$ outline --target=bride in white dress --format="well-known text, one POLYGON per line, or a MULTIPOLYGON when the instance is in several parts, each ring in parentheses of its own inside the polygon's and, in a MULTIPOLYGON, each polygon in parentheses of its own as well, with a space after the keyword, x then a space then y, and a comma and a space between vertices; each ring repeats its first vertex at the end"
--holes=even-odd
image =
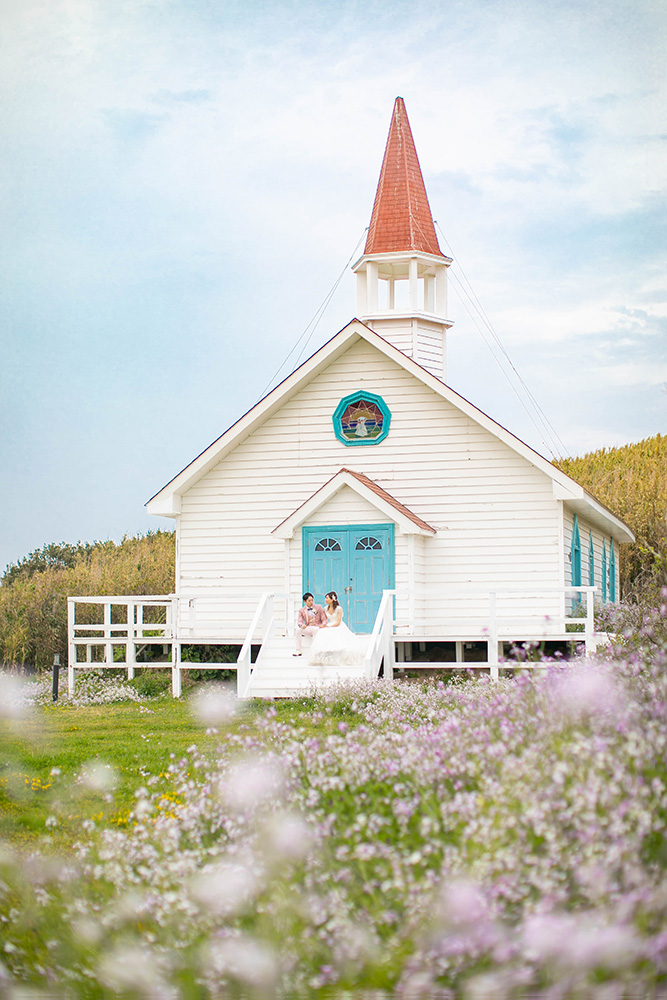
POLYGON ((321 627, 314 637, 310 650, 309 661, 312 665, 363 665, 368 640, 367 636, 358 636, 350 630, 343 621, 343 610, 338 601, 337 593, 333 591, 325 595, 327 626, 321 627))

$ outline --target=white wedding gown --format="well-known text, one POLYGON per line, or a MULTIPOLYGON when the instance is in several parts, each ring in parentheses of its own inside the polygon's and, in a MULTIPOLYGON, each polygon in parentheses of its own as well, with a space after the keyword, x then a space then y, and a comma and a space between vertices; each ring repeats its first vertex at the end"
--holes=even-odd
POLYGON ((355 635, 343 621, 337 626, 331 626, 336 614, 327 613, 328 626, 319 629, 313 639, 309 655, 309 663, 313 665, 363 665, 369 637, 355 635))

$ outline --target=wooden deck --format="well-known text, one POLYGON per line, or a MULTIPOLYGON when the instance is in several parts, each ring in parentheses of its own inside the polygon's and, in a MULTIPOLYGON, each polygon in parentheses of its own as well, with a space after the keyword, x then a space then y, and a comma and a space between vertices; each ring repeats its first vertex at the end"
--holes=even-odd
MULTIPOLYGON (((180 697, 182 672, 191 669, 236 669, 239 697, 286 696, 311 685, 336 679, 318 668, 306 669, 306 662, 295 664, 291 655, 298 602, 294 595, 266 593, 255 599, 255 615, 243 626, 244 640, 212 627, 208 608, 203 623, 193 612, 193 599, 182 595, 139 595, 76 597, 68 598, 68 686, 72 694, 77 671, 104 668, 125 669, 130 679, 138 669, 171 669, 173 694, 180 697), (183 659, 184 647, 234 645, 240 650, 236 662, 190 662, 183 659)), ((586 617, 501 619, 496 613, 498 591, 487 591, 489 619, 473 628, 432 635, 407 623, 396 623, 393 617, 394 591, 385 591, 372 634, 364 669, 342 671, 347 676, 377 677, 381 669, 385 677, 393 676, 394 663, 401 674, 406 670, 486 670, 496 679, 505 662, 514 669, 531 668, 535 663, 506 657, 512 645, 540 645, 544 643, 582 643, 587 653, 608 641, 606 634, 594 632, 594 587, 564 588, 557 593, 585 595, 586 617), (427 651, 439 648, 442 655, 432 659, 427 651), (480 659, 479 648, 482 643, 487 654, 480 659)), ((235 594, 224 600, 236 600, 245 611, 249 595, 235 594)), ((520 597, 531 593, 526 588, 514 592, 520 597)))

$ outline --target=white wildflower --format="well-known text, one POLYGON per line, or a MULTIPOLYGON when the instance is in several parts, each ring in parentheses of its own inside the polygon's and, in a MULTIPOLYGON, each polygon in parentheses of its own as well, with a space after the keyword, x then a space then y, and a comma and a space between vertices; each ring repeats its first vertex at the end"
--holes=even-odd
POLYGON ((453 925, 474 925, 488 918, 488 907, 485 897, 478 885, 468 880, 461 879, 451 881, 444 886, 441 895, 442 911, 447 922, 453 925))
POLYGON ((209 727, 228 723, 237 713, 239 706, 239 700, 229 687, 206 687, 199 691, 192 700, 191 706, 196 718, 204 725, 209 727))
POLYGON ((82 767, 76 780, 78 785, 82 788, 89 791, 100 793, 109 791, 116 787, 118 779, 115 769, 110 764, 106 764, 99 760, 92 760, 85 763, 82 767))
POLYGON ((25 716, 33 701, 31 694, 31 685, 13 676, 0 672, 0 718, 11 720, 19 719, 25 716))
POLYGON ((220 783, 220 796, 225 805, 231 809, 240 813, 254 810, 266 801, 278 796, 282 790, 283 776, 278 764, 268 760, 254 759, 246 759, 232 766, 220 783))
POLYGON ((268 990, 275 984, 279 971, 277 957, 269 946, 248 936, 238 936, 210 945, 208 957, 208 963, 212 971, 221 976, 234 979, 246 985, 259 989, 268 990))
POLYGON ((86 945, 93 946, 99 944, 103 937, 104 932, 99 923, 91 918, 81 916, 72 921, 72 929, 74 937, 86 945))
POLYGON ((464 984, 464 995, 467 1000, 500 1000, 511 995, 513 985, 502 972, 481 974, 470 979, 464 984))
POLYGON ((585 664, 580 667, 571 669, 558 676, 555 681, 555 690, 558 702, 561 708, 573 721, 585 715, 607 713, 617 714, 622 709, 622 701, 620 693, 613 679, 609 673, 589 664, 585 664))
POLYGON ((194 900, 211 913, 224 916, 235 914, 246 907, 258 892, 260 887, 258 878, 249 865, 225 860, 206 867, 191 880, 191 894, 194 900))
POLYGON ((312 830, 301 816, 295 813, 281 813, 271 818, 267 826, 269 850, 279 858, 297 862, 303 860, 308 854, 315 838, 312 830))
POLYGON ((146 949, 136 945, 120 945, 100 959, 97 971, 100 983, 109 989, 118 993, 129 991, 150 998, 156 997, 165 998, 175 994, 166 987, 157 957, 146 949))

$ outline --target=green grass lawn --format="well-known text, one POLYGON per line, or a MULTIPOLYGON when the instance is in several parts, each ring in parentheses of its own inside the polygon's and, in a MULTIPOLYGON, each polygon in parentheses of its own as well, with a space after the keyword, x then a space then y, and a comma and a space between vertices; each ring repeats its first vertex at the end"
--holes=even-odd
MULTIPOLYGON (((168 696, 140 704, 133 702, 82 707, 38 706, 26 717, 15 721, 0 720, 0 839, 25 850, 37 847, 67 852, 82 833, 82 821, 93 818, 97 824, 125 826, 134 802, 136 789, 166 770, 174 753, 178 758, 194 743, 203 751, 213 750, 218 738, 207 734, 204 726, 196 719, 187 700, 175 700, 168 696), (83 765, 93 761, 110 764, 118 779, 110 802, 102 793, 71 786, 83 765), (58 826, 48 828, 45 821, 51 816, 58 817, 58 826)), ((280 720, 298 725, 305 736, 331 733, 345 713, 338 704, 321 719, 312 720, 312 702, 308 698, 271 703, 259 701, 248 703, 226 731, 251 728, 268 710, 274 711, 280 720)))
POLYGON ((82 820, 93 818, 99 822, 124 824, 133 803, 135 790, 152 775, 159 775, 169 764, 171 754, 181 755, 194 742, 203 750, 214 742, 193 715, 187 702, 166 698, 142 704, 128 703, 73 708, 40 706, 24 719, 0 723, 0 838, 27 848, 44 844, 45 836, 54 848, 65 849, 80 835, 82 820), (104 793, 88 791, 72 796, 69 790, 82 765, 95 760, 112 765, 118 780, 111 802, 105 800, 104 793), (50 831, 45 825, 49 815, 58 815, 59 825, 50 831), (56 767, 60 774, 51 774, 56 767))

